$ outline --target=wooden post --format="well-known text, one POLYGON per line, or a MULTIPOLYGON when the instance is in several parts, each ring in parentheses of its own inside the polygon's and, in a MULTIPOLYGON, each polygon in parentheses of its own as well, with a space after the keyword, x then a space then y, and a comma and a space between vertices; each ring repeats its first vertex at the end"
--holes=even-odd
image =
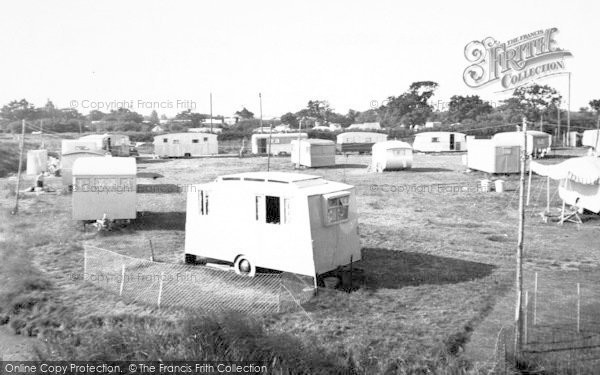
POLYGON ((537 323, 537 304, 538 284, 538 274, 536 271, 535 275, 534 294, 534 303, 533 320, 533 324, 536 325, 537 323))
POLYGON ((124 287, 125 275, 125 264, 123 264, 122 267, 122 276, 120 286, 119 296, 122 296, 123 291, 124 287))
POLYGON ((550 178, 548 175, 547 180, 547 198, 546 213, 550 214, 550 178))
POLYGON ((18 211, 18 207, 20 188, 20 184, 22 168, 22 160, 24 148, 25 123, 25 121, 23 118, 22 123, 22 127, 20 143, 19 161, 17 178, 16 191, 15 206, 12 212, 11 212, 14 216, 18 211))
POLYGON ((164 276, 164 272, 165 271, 161 272, 161 275, 159 283, 159 291, 158 296, 157 305, 159 308, 161 304, 163 285, 164 276))
POLYGON ((532 179, 531 158, 530 157, 529 165, 528 178, 527 197, 526 202, 526 206, 529 206, 530 200, 531 183, 532 179))
POLYGON ((149 243, 150 249, 151 254, 150 261, 154 262, 154 254, 153 245, 151 239, 149 239, 149 243))
POLYGON ((577 331, 579 334, 580 330, 580 304, 581 298, 580 287, 580 283, 577 283, 577 331))
POLYGON ((515 343, 515 354, 522 350, 523 316, 523 276, 522 274, 523 268, 522 264, 523 260, 524 225, 525 217, 524 210, 525 186, 525 169, 527 154, 527 119, 523 116, 523 144, 521 148, 521 163, 520 182, 519 205, 519 217, 518 238, 516 258, 516 287, 517 291, 516 312, 515 343))
MULTIPOLYGON (((568 93, 567 112, 567 134, 570 134, 570 108, 571 100, 570 102, 571 96, 571 74, 569 71, 568 76, 568 93)), ((568 135, 567 140, 567 145, 570 146, 570 138, 568 135)))
POLYGON ((523 340, 525 345, 527 345, 528 341, 528 303, 529 305, 528 291, 525 291, 525 313, 523 319, 524 317, 524 329, 523 340))

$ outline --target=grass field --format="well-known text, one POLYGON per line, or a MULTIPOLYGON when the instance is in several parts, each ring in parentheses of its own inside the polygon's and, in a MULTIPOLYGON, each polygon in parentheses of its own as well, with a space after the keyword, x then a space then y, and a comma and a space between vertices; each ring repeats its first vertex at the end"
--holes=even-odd
MULTIPOLYGON (((506 177, 506 192, 481 192, 475 187, 484 174, 464 171, 460 154, 417 155, 412 170, 378 174, 368 173, 369 156, 337 156, 337 168, 309 169, 303 171, 356 186, 363 260, 355 265, 365 273, 365 283, 355 292, 322 291, 305 308, 312 320, 303 312, 277 314, 267 317, 262 324, 267 333, 291 335, 306 345, 320 348, 343 364, 350 363, 362 373, 429 371, 434 373, 464 369, 475 372, 494 363, 499 329, 511 323, 517 221, 517 176, 506 177)), ((12 296, 13 309, 1 312, 12 317, 8 323, 15 331, 42 337, 53 329, 64 329, 64 315, 75 321, 92 322, 109 317, 134 316, 140 319, 160 318, 172 323, 183 317, 182 312, 121 301, 117 296, 70 277, 83 270, 81 245, 84 241, 131 256, 148 258, 148 239, 154 244, 156 259, 166 262, 182 262, 185 214, 185 195, 177 191, 176 186, 208 181, 221 174, 266 169, 266 157, 162 160, 138 160, 139 185, 162 185, 161 193, 142 193, 138 195, 138 209, 151 217, 145 224, 105 235, 82 232, 70 219, 70 195, 41 195, 22 198, 18 217, 8 215, 13 197, 8 193, 15 180, 0 178, 2 210, 0 246, 13 271, 3 287, 5 294, 19 289, 24 301, 16 301, 12 296)), ((589 290, 600 265, 597 243, 600 221, 593 219, 580 226, 545 224, 534 214, 545 207, 544 180, 534 176, 532 187, 532 204, 527 210, 525 262, 527 286, 531 288, 531 275, 537 271, 547 290, 543 311, 571 305, 573 285, 581 281, 589 290)), ((271 158, 271 170, 294 171, 288 157, 271 158)), ((600 310, 595 298, 589 298, 584 312, 592 320, 600 310)), ((60 189, 60 179, 50 179, 49 183, 60 189)), ((558 207, 557 197, 553 197, 552 207, 558 207)), ((545 320, 550 325, 564 323, 545 320)))

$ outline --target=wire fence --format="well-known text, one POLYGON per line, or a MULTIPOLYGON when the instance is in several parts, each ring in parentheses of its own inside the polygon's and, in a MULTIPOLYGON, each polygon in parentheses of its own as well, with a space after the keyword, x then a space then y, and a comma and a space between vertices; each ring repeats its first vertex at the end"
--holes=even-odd
POLYGON ((106 249, 84 245, 84 276, 85 280, 101 288, 120 295, 125 300, 157 306, 168 306, 188 309, 209 313, 227 311, 237 311, 249 314, 266 314, 303 309, 301 305, 309 301, 315 293, 313 278, 289 273, 261 273, 253 277, 241 276, 229 270, 219 269, 206 266, 153 262, 148 260, 126 256, 106 249))

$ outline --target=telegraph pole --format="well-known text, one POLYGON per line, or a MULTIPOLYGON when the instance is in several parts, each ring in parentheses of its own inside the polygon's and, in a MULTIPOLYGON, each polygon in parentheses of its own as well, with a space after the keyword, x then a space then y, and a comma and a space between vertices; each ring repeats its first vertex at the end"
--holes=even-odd
POLYGON ((23 118, 22 123, 22 129, 20 142, 20 146, 19 161, 17 178, 16 191, 15 206, 11 214, 15 215, 18 211, 18 207, 20 187, 20 183, 22 168, 22 160, 24 148, 25 123, 25 121, 23 118))
POLYGON ((525 189, 525 172, 527 156, 527 119, 523 116, 523 144, 521 148, 521 161, 520 180, 519 203, 519 218, 518 239, 516 259, 516 285, 517 295, 515 321, 516 319, 515 336, 515 354, 522 350, 523 315, 523 277, 522 273, 523 263, 524 222, 525 220, 524 201, 525 189))
POLYGON ((212 91, 210 94, 210 133, 213 133, 213 120, 212 103, 212 91))
POLYGON ((567 146, 571 146, 570 143, 570 107, 571 101, 570 103, 571 95, 571 72, 569 72, 568 75, 568 100, 567 107, 568 105, 567 112, 567 146))

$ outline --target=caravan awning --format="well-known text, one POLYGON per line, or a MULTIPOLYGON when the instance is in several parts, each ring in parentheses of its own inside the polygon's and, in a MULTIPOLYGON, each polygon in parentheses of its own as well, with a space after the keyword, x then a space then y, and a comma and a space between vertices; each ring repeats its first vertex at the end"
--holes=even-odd
POLYGON ((530 166, 532 172, 543 176, 547 176, 556 180, 568 179, 583 184, 591 185, 594 184, 600 184, 600 158, 586 156, 580 157, 572 158, 560 163, 551 165, 540 164, 539 162, 531 161, 530 166))

